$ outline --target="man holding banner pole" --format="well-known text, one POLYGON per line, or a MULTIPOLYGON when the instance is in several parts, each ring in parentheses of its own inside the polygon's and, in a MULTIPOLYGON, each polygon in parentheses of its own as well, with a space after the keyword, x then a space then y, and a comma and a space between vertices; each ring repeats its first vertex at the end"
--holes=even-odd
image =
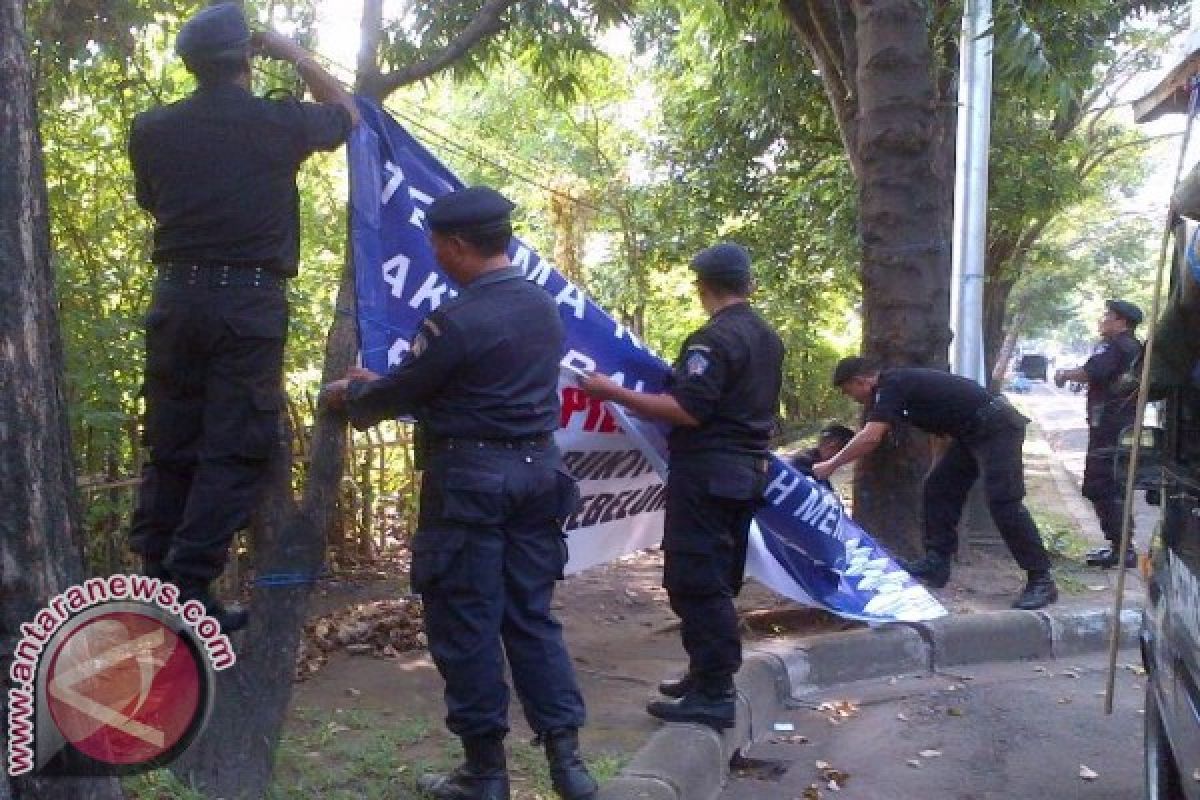
POLYGON ((748 304, 752 283, 749 253, 738 244, 722 243, 704 250, 691 261, 699 297, 711 320, 686 338, 664 393, 655 394, 626 389, 601 374, 591 373, 581 378, 581 386, 594 397, 615 402, 639 415, 672 424, 664 538, 664 584, 673 610, 680 618, 683 644, 690 660, 687 674, 682 680, 663 683, 659 689, 675 701, 655 701, 648 706, 649 713, 665 721, 702 723, 721 730, 735 725, 736 703, 733 678, 742 663, 740 633, 733 598, 741 589, 750 524, 765 489, 769 440, 777 421, 784 349, 781 339, 748 304))
POLYGON ((436 260, 460 291, 424 319, 403 362, 383 378, 360 368, 322 390, 331 407, 345 407, 358 430, 398 416, 414 416, 427 435, 418 527, 412 543, 411 587, 422 596, 429 650, 445 683, 446 725, 462 739, 466 762, 448 775, 423 775, 420 788, 438 800, 507 800, 510 796, 504 745, 509 694, 504 675, 505 657, 529 724, 545 747, 554 789, 565 800, 591 800, 599 789, 579 756, 578 733, 586 713, 559 623, 550 611, 555 581, 561 579, 568 554, 561 522, 575 511, 580 498, 573 478, 564 471, 553 435, 559 424, 558 365, 565 351, 565 330, 553 300, 508 260, 513 204, 491 188, 473 187, 446 194, 431 204, 425 218, 436 260))

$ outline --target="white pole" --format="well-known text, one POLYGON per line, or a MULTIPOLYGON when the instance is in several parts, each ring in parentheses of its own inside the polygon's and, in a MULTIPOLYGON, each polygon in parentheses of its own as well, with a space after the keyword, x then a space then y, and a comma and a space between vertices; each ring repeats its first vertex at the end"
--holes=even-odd
MULTIPOLYGON (((988 190, 988 168, 991 120, 993 39, 991 34, 992 18, 991 0, 968 0, 964 16, 960 58, 960 74, 955 186, 951 324, 955 335, 951 353, 951 365, 955 373, 971 378, 983 385, 987 385, 982 324, 988 190)), ((1200 0, 1192 0, 1199 7, 1200 0)))

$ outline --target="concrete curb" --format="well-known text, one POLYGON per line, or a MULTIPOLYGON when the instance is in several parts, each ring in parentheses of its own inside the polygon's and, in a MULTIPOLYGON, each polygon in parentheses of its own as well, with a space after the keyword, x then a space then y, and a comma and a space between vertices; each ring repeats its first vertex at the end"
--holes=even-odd
MULTIPOLYGON (((721 735, 702 725, 668 724, 657 730, 617 777, 602 787, 596 800, 715 800, 728 777, 728 764, 733 755, 747 744, 772 733, 771 720, 792 698, 849 682, 901 675, 930 674, 944 668, 989 662, 1062 658, 1106 650, 1113 615, 1108 609, 1064 611, 1002 611, 945 617, 927 622, 888 624, 877 628, 778 641, 748 649, 736 681, 739 697, 738 724, 721 735)), ((1141 611, 1128 609, 1121 614, 1121 647, 1136 646, 1141 611)))

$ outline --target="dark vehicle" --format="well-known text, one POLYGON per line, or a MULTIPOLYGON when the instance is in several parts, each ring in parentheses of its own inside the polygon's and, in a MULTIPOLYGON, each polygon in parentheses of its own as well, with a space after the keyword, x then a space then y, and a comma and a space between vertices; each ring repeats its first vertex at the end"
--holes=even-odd
POLYGON ((1147 466, 1153 476, 1148 482, 1139 468, 1139 485, 1156 486, 1146 497, 1162 506, 1162 520, 1152 554, 1152 568, 1140 637, 1143 660, 1148 673, 1145 719, 1146 799, 1151 800, 1200 800, 1200 380, 1197 372, 1200 350, 1200 268, 1189 265, 1198 263, 1197 223, 1186 220, 1175 228, 1176 246, 1170 298, 1156 328, 1156 341, 1150 376, 1150 399, 1160 401, 1160 430, 1151 430, 1143 437, 1147 466))
POLYGON ((1048 357, 1038 354, 1026 354, 1021 357, 1018 365, 1017 372, 1030 380, 1039 380, 1044 382, 1048 380, 1048 357))

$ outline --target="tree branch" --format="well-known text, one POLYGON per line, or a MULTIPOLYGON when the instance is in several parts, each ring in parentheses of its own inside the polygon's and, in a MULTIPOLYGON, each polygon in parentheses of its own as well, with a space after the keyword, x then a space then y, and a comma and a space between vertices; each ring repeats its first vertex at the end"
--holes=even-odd
MULTIPOLYGON (((364 83, 364 90, 373 97, 382 101, 399 88, 428 78, 463 58, 474 46, 504 30, 506 26, 502 18, 504 14, 518 0, 487 0, 463 30, 440 51, 421 61, 376 77, 372 80, 364 83)), ((369 4, 379 3, 379 0, 365 0, 369 4)))

